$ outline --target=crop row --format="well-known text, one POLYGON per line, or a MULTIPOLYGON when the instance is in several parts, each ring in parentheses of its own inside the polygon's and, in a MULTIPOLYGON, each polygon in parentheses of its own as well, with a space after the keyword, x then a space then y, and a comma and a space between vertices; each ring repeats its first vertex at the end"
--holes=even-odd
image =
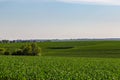
POLYGON ((64 57, 43 57, 33 56, 35 57, 29 56, 0 56, 0 80, 119 80, 120 78, 120 59, 114 58, 116 59, 108 58, 82 58, 68 57, 70 58, 64 57))

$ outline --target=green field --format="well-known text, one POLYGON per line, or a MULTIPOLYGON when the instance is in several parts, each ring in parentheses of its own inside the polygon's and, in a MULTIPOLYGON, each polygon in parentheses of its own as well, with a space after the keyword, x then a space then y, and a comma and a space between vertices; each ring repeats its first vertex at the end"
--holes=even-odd
POLYGON ((0 80, 119 80, 120 78, 120 59, 106 58, 80 58, 70 57, 72 58, 66 57, 42 57, 20 56, 21 57, 13 56, 14 57, 6 56, 1 56, 0 59, 0 80))
MULTIPOLYGON (((5 56, 1 55, 0 58, 0 80, 120 80, 120 41, 78 41, 74 42, 45 42, 37 43, 42 49, 42 56, 14 56, 8 55, 10 56, 5 56)), ((26 43, 12 43, 2 44, 1 42, 0 47, 1 47, 5 48, 11 52, 13 52, 17 49, 24 44, 28 44, 26 43)))
MULTIPOLYGON (((42 55, 45 56, 65 56, 70 57, 68 56, 72 57, 71 56, 73 57, 77 56, 75 57, 109 57, 113 58, 114 57, 118 57, 119 59, 120 55, 120 41, 78 41, 74 42, 75 41, 71 42, 42 42, 37 44, 42 48, 42 55)), ((5 44, 0 44, 0 47, 3 47, 7 49, 11 52, 15 51, 17 49, 23 45, 24 44, 28 44, 26 43, 9 43, 7 44, 3 43, 5 44)))

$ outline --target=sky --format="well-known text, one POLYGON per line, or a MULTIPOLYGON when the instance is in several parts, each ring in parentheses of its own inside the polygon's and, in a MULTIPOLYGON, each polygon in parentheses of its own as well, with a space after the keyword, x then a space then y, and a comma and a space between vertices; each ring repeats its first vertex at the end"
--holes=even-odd
POLYGON ((88 38, 120 38, 120 0, 0 0, 0 39, 11 39, 9 40, 18 39, 69 39, 88 38))

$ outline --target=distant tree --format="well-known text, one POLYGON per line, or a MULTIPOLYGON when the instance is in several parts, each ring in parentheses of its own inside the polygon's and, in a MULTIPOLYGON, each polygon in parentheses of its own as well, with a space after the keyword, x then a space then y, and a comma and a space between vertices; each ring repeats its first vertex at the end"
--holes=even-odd
POLYGON ((32 51, 32 55, 41 55, 41 49, 36 43, 32 43, 31 45, 32 51))
POLYGON ((7 40, 3 40, 0 42, 5 43, 9 43, 11 41, 7 40))
POLYGON ((26 55, 32 55, 32 49, 31 45, 26 45, 23 49, 23 53, 26 55))
POLYGON ((33 56, 37 55, 41 55, 41 49, 36 43, 32 43, 30 44, 24 45, 19 49, 12 54, 13 55, 29 55, 33 56))

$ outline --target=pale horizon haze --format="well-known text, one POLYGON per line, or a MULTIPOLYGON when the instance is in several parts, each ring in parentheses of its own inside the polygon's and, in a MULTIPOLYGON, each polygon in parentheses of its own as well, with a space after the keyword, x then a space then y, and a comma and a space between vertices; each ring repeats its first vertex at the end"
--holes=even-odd
POLYGON ((67 39, 86 38, 120 38, 120 1, 118 0, 0 0, 0 39, 67 39))

